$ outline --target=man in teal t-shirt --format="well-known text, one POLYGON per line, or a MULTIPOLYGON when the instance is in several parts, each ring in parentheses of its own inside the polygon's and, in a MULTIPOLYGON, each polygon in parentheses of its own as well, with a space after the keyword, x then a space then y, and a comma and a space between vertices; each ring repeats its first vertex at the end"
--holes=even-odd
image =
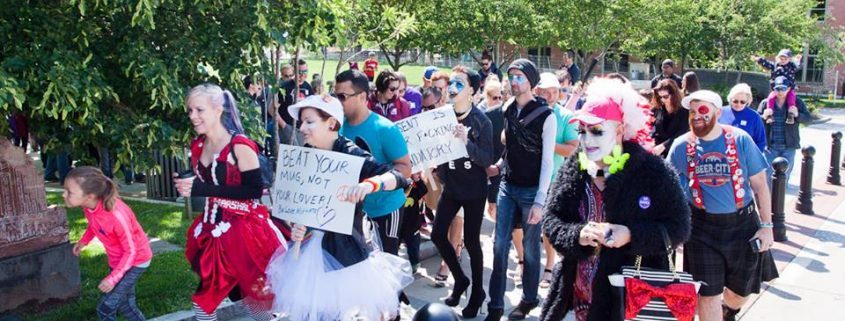
POLYGON ((574 153, 579 145, 577 124, 570 124, 569 121, 573 116, 573 112, 563 107, 559 102, 562 97, 560 81, 556 75, 547 72, 540 75, 540 80, 535 90, 537 96, 544 98, 553 109, 553 113, 557 120, 557 128, 555 138, 555 152, 553 157, 554 165, 552 173, 552 182, 554 182, 558 171, 566 159, 574 153))
MULTIPOLYGON (((395 169, 403 173, 406 177, 410 177, 411 165, 406 143, 398 127, 389 120, 370 111, 367 104, 367 92, 369 88, 369 80, 364 74, 356 70, 348 70, 336 75, 334 95, 341 101, 344 109, 345 120, 340 131, 341 135, 354 141, 361 147, 368 150, 378 162, 392 163, 395 169)), ((397 254, 399 246, 399 229, 401 225, 401 214, 405 199, 403 190, 376 192, 365 197, 363 204, 363 210, 371 219, 378 229, 383 252, 397 254)))

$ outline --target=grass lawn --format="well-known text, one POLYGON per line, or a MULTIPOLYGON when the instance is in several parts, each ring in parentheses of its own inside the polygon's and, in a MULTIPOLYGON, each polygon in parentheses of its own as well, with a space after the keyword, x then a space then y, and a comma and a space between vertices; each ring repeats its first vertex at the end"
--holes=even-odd
MULTIPOLYGON (((405 75, 408 80, 410 86, 418 86, 422 84, 422 77, 426 66, 422 65, 406 65, 401 67, 400 66, 400 71, 405 75)), ((306 60, 309 68, 309 82, 312 75, 316 73, 321 73, 323 66, 323 60, 306 60)), ((324 74, 329 76, 324 80, 333 79, 338 62, 337 60, 326 60, 324 74)), ((380 61, 379 70, 391 67, 386 62, 380 61)), ((348 65, 344 61, 340 71, 348 70, 348 65)), ((360 68, 363 68, 363 58, 358 62, 360 68)), ((446 68, 441 68, 439 69, 445 72, 450 72, 450 69, 446 68)), ((470 69, 477 69, 477 66, 470 66, 470 69)))
MULTIPOLYGON (((141 278, 136 287, 137 303, 147 318, 154 317, 181 310, 187 310, 191 308, 190 297, 198 283, 198 279, 190 269, 182 251, 155 255, 149 268, 141 278)), ((103 247, 98 244, 93 244, 84 250, 80 257, 82 291, 79 297, 64 304, 39 313, 32 313, 23 316, 27 320, 33 321, 72 320, 98 320, 96 313, 96 306, 101 294, 97 287, 99 283, 109 272, 107 260, 103 247)), ((178 206, 146 203, 126 200, 126 203, 131 207, 150 238, 156 237, 171 243, 184 246, 186 231, 191 221, 182 219, 182 207, 178 206)), ((81 210, 76 208, 67 210, 71 242, 76 242, 83 234, 87 223, 81 210)), ((47 199, 50 204, 63 204, 60 193, 47 193, 47 199)))

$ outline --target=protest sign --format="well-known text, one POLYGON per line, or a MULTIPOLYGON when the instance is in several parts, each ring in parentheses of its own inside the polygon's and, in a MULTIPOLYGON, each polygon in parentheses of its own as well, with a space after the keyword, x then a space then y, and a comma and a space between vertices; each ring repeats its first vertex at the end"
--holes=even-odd
POLYGON ((351 234, 354 215, 355 203, 338 200, 337 193, 342 186, 357 186, 364 158, 330 151, 287 145, 280 145, 274 183, 271 196, 273 200, 273 216, 285 220, 324 230, 346 234, 351 234))
POLYGON ((454 127, 459 123, 451 106, 446 106, 409 117, 395 123, 402 133, 407 144, 412 165, 412 172, 419 172, 427 168, 431 168, 450 161, 467 156, 466 146, 462 141, 454 136, 454 127))

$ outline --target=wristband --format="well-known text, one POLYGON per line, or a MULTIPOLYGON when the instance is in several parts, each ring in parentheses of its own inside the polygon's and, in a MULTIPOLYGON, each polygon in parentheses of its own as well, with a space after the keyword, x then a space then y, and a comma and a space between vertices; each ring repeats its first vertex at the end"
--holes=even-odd
POLYGON ((371 179, 367 179, 362 182, 370 184, 372 187, 372 193, 374 193, 382 190, 383 188, 383 184, 379 182, 377 182, 371 179))
POLYGON ((762 223, 761 221, 760 226, 760 228, 772 228, 774 227, 773 223, 762 223))

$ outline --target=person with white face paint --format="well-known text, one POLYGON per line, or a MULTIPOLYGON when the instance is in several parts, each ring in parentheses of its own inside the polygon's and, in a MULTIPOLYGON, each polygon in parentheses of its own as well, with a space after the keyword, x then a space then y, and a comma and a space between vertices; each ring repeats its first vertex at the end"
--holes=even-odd
POLYGON ((587 98, 583 108, 576 113, 571 121, 580 127, 580 152, 567 161, 552 185, 543 222, 543 229, 550 242, 563 258, 562 263, 556 266, 551 287, 540 316, 541 321, 563 320, 570 311, 574 311, 575 320, 623 320, 618 307, 624 305, 613 292, 608 275, 621 272, 621 266, 633 266, 638 255, 642 257, 642 265, 659 269, 668 269, 666 241, 675 246, 687 240, 690 229, 689 209, 684 203, 684 197, 676 175, 660 157, 649 153, 654 141, 650 138, 649 105, 634 89, 615 79, 598 78, 587 89, 587 98))
POLYGON ((492 125, 483 112, 472 104, 471 98, 480 88, 481 79, 479 75, 463 66, 456 66, 453 70, 449 83, 448 96, 458 121, 453 134, 466 145, 468 156, 450 161, 437 167, 437 173, 443 184, 443 191, 437 207, 432 236, 432 240, 449 268, 455 280, 454 290, 445 301, 446 305, 453 306, 458 305, 464 292, 472 285, 471 295, 466 306, 462 311, 463 318, 474 318, 486 297, 483 287, 483 255, 480 240, 481 226, 483 219, 487 193, 487 179, 486 168, 493 163, 493 148, 492 125), (460 209, 464 210, 463 232, 465 248, 469 254, 472 280, 465 275, 458 261, 455 249, 449 241, 448 236, 453 220, 460 209))
MULTIPOLYGON (((301 248, 298 255, 288 255, 292 252, 276 253, 267 267, 267 277, 273 294, 273 311, 283 313, 290 320, 314 321, 323 320, 350 320, 360 318, 368 320, 387 320, 398 315, 399 299, 396 294, 413 281, 408 261, 367 244, 363 232, 362 226, 365 215, 362 202, 367 196, 380 191, 401 190, 408 186, 408 181, 400 171, 389 163, 379 162, 368 152, 349 139, 340 135, 339 130, 345 119, 342 104, 337 98, 314 95, 288 107, 289 114, 301 124, 299 130, 304 137, 305 147, 351 155, 364 158, 360 173, 355 174, 358 184, 340 187, 336 193, 337 201, 356 203, 354 212, 336 214, 353 216, 352 232, 348 235, 294 224, 292 231, 292 241, 301 242, 301 248)), ((327 207, 324 213, 332 213, 327 207)))
POLYGON ((698 312, 701 321, 733 320, 751 293, 759 293, 762 282, 777 278, 777 270, 769 250, 773 243, 771 200, 767 184, 766 171, 768 165, 765 158, 752 139, 745 131, 717 122, 722 112, 722 101, 720 96, 712 91, 701 90, 691 94, 682 101, 683 107, 689 109, 691 132, 677 138, 669 152, 669 159, 680 175, 681 186, 685 186, 686 199, 692 212, 692 233, 689 241, 684 246, 684 267, 696 280, 704 282, 699 292, 698 312))

